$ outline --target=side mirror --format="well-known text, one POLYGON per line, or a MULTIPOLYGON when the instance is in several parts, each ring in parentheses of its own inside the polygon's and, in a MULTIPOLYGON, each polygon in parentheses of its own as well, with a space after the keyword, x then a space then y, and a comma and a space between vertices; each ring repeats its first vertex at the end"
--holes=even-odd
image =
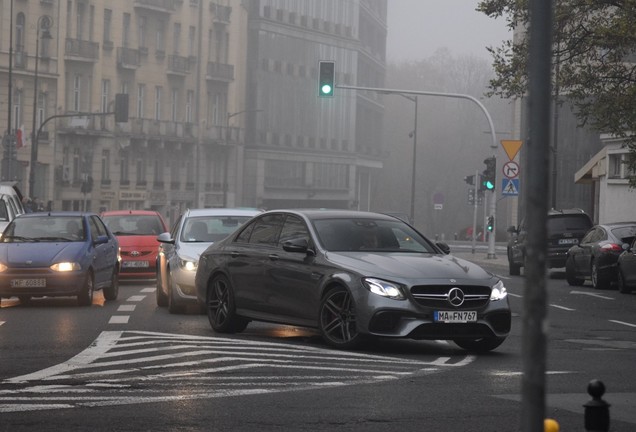
POLYGON ((309 246, 308 242, 306 238, 299 238, 295 239, 289 240, 283 243, 283 248, 286 252, 305 253, 309 252, 309 246))
POLYGON ((441 249, 444 254, 450 254, 450 247, 447 243, 443 242, 436 242, 436 246, 441 249))
POLYGON ((108 243, 109 239, 110 238, 106 235, 102 235, 100 236, 99 236, 95 239, 94 244, 104 244, 108 243))
POLYGON ((170 233, 169 232, 160 233, 158 237, 157 235, 157 240, 158 242, 163 243, 174 244, 175 242, 175 240, 170 237, 170 233))

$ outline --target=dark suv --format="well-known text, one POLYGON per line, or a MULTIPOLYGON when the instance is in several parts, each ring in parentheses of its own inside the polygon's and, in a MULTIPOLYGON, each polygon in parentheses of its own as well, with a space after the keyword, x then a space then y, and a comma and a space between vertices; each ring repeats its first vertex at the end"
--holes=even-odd
MULTIPOLYGON (((572 209, 556 210, 552 209, 547 214, 547 234, 548 238, 547 251, 547 268, 560 268, 565 266, 566 254, 571 246, 579 243, 585 234, 593 225, 590 217, 581 209, 572 209)), ((507 251, 510 275, 519 275, 521 267, 525 266, 526 253, 527 221, 524 217, 518 227, 511 226, 508 230, 511 236, 508 242, 507 251)))

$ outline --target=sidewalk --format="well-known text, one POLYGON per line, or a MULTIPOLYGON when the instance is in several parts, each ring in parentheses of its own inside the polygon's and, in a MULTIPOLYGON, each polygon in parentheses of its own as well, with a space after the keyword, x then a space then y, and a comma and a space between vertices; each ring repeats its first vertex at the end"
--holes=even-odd
POLYGON ((495 266, 508 269, 508 264, 506 246, 504 243, 499 243, 495 245, 495 256, 488 258, 488 245, 485 243, 477 243, 473 254, 472 246, 471 242, 452 241, 448 243, 451 250, 451 254, 458 257, 481 265, 484 264, 495 266))

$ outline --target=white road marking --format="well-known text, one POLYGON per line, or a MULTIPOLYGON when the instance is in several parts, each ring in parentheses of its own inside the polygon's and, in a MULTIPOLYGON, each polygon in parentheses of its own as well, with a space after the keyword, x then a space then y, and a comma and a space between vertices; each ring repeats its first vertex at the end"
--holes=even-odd
POLYGON ((599 294, 588 292, 574 290, 569 293, 571 294, 577 294, 586 295, 590 296, 607 300, 615 300, 614 298, 605 296, 599 294))
POLYGON ((554 304, 550 304, 551 307, 553 307, 564 310, 569 311, 575 311, 575 309, 569 308, 567 307, 554 304))
POLYGON ((137 295, 129 297, 126 301, 135 302, 139 302, 145 299, 146 296, 144 295, 137 295))
POLYGON ((114 315, 116 316, 112 316, 109 321, 109 324, 127 324, 129 320, 130 316, 122 316, 114 315))
POLYGON ((154 293, 156 290, 156 288, 150 287, 146 287, 148 288, 144 288, 139 292, 146 293, 154 293))
POLYGON ((116 310, 119 312, 131 312, 135 310, 136 306, 137 305, 122 305, 116 310))
MULTIPOLYGON (((510 377, 519 376, 523 375, 523 371, 504 371, 500 372, 492 372, 491 375, 497 376, 510 377)), ((545 371, 546 375, 558 375, 569 374, 578 373, 575 371, 545 371)))
POLYGON ((636 327, 636 324, 629 323, 621 321, 615 320, 608 320, 611 322, 615 323, 632 327, 636 327))
POLYGON ((82 407, 109 406, 177 400, 200 399, 312 389, 379 382, 417 375, 438 373, 447 368, 462 367, 474 361, 475 356, 463 355, 442 357, 430 356, 425 359, 413 359, 336 350, 319 347, 293 344, 135 331, 105 331, 85 350, 62 364, 0 382, 0 412, 14 412, 82 407), (166 397, 166 388, 180 390, 166 397))

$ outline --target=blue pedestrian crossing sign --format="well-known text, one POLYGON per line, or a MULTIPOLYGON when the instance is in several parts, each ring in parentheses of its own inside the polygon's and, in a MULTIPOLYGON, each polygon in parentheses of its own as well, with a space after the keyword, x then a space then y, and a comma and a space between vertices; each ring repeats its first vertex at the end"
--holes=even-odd
POLYGON ((504 178, 502 181, 502 195, 507 196, 518 196, 519 194, 520 181, 517 177, 517 179, 504 178))

